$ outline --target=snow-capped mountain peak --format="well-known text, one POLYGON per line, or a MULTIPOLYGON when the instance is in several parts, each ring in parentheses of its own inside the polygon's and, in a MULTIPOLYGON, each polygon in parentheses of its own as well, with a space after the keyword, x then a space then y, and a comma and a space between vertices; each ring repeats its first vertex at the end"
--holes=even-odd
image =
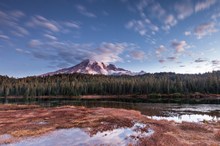
POLYGON ((42 75, 43 76, 49 76, 57 74, 70 74, 75 73, 90 74, 94 74, 111 75, 132 75, 130 76, 137 75, 141 75, 145 73, 145 72, 142 71, 138 73, 135 73, 128 70, 126 70, 122 68, 117 68, 115 65, 111 64, 107 65, 102 62, 99 62, 92 60, 87 59, 76 65, 72 67, 61 69, 54 72, 47 73, 42 75))

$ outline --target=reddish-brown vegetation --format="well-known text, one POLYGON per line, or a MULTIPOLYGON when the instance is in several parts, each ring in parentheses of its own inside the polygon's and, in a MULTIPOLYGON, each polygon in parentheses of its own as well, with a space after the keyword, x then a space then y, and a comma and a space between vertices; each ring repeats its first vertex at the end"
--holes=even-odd
POLYGON ((14 137, 7 139, 0 139, 0 144, 6 143, 10 143, 14 141, 18 140, 24 137, 33 136, 37 136, 47 132, 62 128, 70 128, 74 127, 85 128, 90 127, 86 132, 91 135, 95 134, 100 131, 104 131, 122 127, 132 127, 135 122, 140 122, 146 124, 150 128, 154 130, 154 134, 149 137, 142 138, 138 138, 138 142, 137 145, 162 146, 173 146, 204 145, 220 145, 220 123, 207 123, 203 124, 189 123, 179 123, 171 122, 164 120, 158 121, 147 118, 137 111, 131 110, 118 109, 106 108, 90 108, 70 106, 66 106, 46 108, 41 107, 33 105, 0 105, 0 136, 5 134, 9 134, 14 137))
POLYGON ((220 140, 220 130, 219 130, 215 133, 215 137, 219 140, 220 140))

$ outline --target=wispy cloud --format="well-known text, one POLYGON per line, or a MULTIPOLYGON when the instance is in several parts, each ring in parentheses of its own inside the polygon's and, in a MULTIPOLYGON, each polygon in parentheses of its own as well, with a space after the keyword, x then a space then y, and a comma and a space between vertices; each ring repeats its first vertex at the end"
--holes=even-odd
POLYGON ((212 64, 213 66, 217 66, 220 65, 220 60, 212 60, 212 64))
POLYGON ((25 16, 25 15, 22 11, 14 10, 12 11, 0 11, 0 17, 1 21, 0 24, 4 24, 11 25, 16 22, 18 22, 21 18, 25 16))
POLYGON ((93 53, 93 55, 89 57, 91 58, 95 60, 96 60, 108 63, 111 62, 116 62, 124 60, 119 56, 125 51, 125 49, 131 48, 130 47, 133 45, 126 43, 110 43, 104 42, 96 49, 96 53, 93 53))
POLYGON ((161 63, 165 63, 167 61, 164 59, 159 59, 158 61, 161 63))
MULTIPOLYGON (((60 21, 56 20, 52 20, 40 15, 36 15, 32 16, 27 15, 23 12, 18 10, 11 10, 5 11, 7 10, 1 11, 0 9, 0 27, 3 28, 2 32, 6 32, 6 31, 11 34, 7 34, 9 38, 9 36, 26 37, 30 36, 33 33, 32 28, 34 28, 38 29, 38 33, 48 39, 52 39, 55 40, 57 39, 53 37, 50 37, 56 33, 70 33, 73 31, 79 30, 81 27, 81 23, 82 22, 70 20, 72 19, 60 21), (43 35, 46 34, 48 35, 43 35)), ((12 37, 10 38, 14 39, 16 38, 12 37)))
MULTIPOLYGON (((163 45, 161 45, 157 48, 156 48, 155 52, 156 56, 159 60, 157 60, 161 63, 164 63, 168 61, 177 61, 180 57, 181 56, 185 54, 188 55, 188 51, 185 50, 191 47, 191 46, 187 44, 187 42, 183 40, 181 41, 179 41, 175 39, 175 40, 172 41, 170 45, 171 47, 172 48, 167 48, 163 45), (172 51, 171 49, 172 49, 174 50, 172 51)), ((176 62, 179 63, 181 62, 176 62)))
POLYGON ((79 13, 83 15, 88 17, 93 18, 98 17, 93 13, 88 11, 85 6, 81 5, 76 5, 76 8, 79 13))
POLYGON ((104 62, 107 63, 124 61, 123 54, 127 52, 127 54, 133 50, 137 51, 135 55, 134 53, 133 59, 138 59, 138 60, 142 59, 143 55, 142 51, 137 50, 138 46, 135 45, 135 44, 123 42, 121 43, 115 43, 103 42, 98 45, 90 44, 79 44, 67 41, 63 42, 64 41, 54 41, 56 40, 45 42, 46 41, 36 40, 32 40, 27 44, 30 48, 32 56, 36 58, 45 60, 55 63, 57 65, 61 63, 66 63, 67 66, 70 65, 77 63, 85 59, 91 59, 104 62))
POLYGON ((210 8, 210 6, 214 5, 216 2, 216 0, 201 0, 203 1, 199 1, 195 6, 195 12, 197 12, 210 8))
POLYGON ((204 36, 211 35, 219 30, 216 28, 216 23, 214 22, 207 22, 209 23, 205 23, 201 24, 194 29, 194 33, 198 39, 200 39, 204 37, 204 36))
POLYGON ((0 40, 9 40, 10 38, 6 35, 0 34, 0 40))
POLYGON ((68 21, 64 22, 64 25, 71 28, 80 29, 80 24, 76 22, 72 21, 68 21))
POLYGON ((44 37, 48 39, 48 40, 55 41, 57 40, 57 37, 54 36, 49 34, 44 34, 44 37))
POLYGON ((20 24, 20 23, 24 16, 26 16, 22 11, 14 10, 12 11, 0 11, 0 26, 3 26, 8 29, 8 31, 14 35, 21 37, 28 35, 29 35, 29 31, 20 24))
POLYGON ((203 58, 199 58, 194 61, 197 63, 202 63, 207 62, 207 59, 203 58))
POLYGON ((11 11, 9 12, 13 19, 18 19, 23 17, 26 16, 22 11, 16 10, 11 11))
POLYGON ((167 32, 174 26, 178 23, 178 19, 177 21, 175 14, 171 13, 170 13, 165 9, 163 7, 158 1, 150 0, 140 0, 136 5, 134 8, 138 13, 140 18, 138 19, 132 19, 126 24, 126 28, 131 29, 132 29, 140 35, 146 38, 146 40, 149 40, 149 42, 155 43, 155 41, 152 41, 154 36, 159 30, 163 30, 167 32), (155 24, 155 20, 157 21, 157 25, 155 24))
MULTIPOLYGON (((132 29, 136 32, 145 37, 147 35, 154 37, 153 35, 159 31, 160 30, 164 30, 165 32, 169 32, 171 28, 177 25, 179 21, 183 20, 188 17, 196 13, 207 9, 214 5, 216 2, 216 0, 206 0, 194 1, 196 2, 189 0, 180 0, 173 3, 169 6, 174 8, 174 12, 169 9, 164 5, 162 5, 160 1, 152 0, 141 0, 137 2, 136 6, 134 6, 134 8, 139 14, 140 19, 133 19, 126 24, 126 28, 128 28, 132 29), (155 19, 157 21, 157 25, 153 24, 154 21, 155 23, 155 19), (152 29, 147 28, 152 24, 152 29), (145 23, 147 22, 152 22, 150 23, 145 23)), ((217 15, 216 15, 212 17, 214 18, 212 19, 217 18, 217 15)), ((186 33, 185 35, 190 35, 190 33, 186 33)), ((128 1, 125 2, 128 3, 128 1)))
POLYGON ((218 59, 214 60, 211 61, 213 71, 214 70, 219 70, 220 68, 220 60, 216 60, 218 59))
POLYGON ((28 30, 25 28, 18 25, 15 25, 14 28, 15 29, 11 31, 12 33, 13 34, 20 37, 26 36, 30 34, 28 30))
POLYGON ((177 57, 173 56, 169 57, 167 57, 168 60, 173 61, 177 59, 177 57))
POLYGON ((53 32, 57 32, 60 31, 58 26, 55 21, 46 19, 45 17, 38 15, 33 17, 32 18, 30 22, 28 22, 28 26, 33 27, 39 27, 43 28, 47 30, 49 30, 53 32))
POLYGON ((30 51, 25 50, 23 49, 17 48, 15 49, 18 53, 25 54, 30 54, 30 51))

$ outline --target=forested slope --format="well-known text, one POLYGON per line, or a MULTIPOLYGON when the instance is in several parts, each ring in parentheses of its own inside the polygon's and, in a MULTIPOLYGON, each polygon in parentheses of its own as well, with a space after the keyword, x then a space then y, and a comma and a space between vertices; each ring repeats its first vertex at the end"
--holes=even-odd
POLYGON ((188 94, 197 92, 205 94, 220 94, 220 72, 211 72, 213 73, 197 74, 186 74, 164 73, 147 74, 140 76, 112 76, 96 75, 74 74, 66 74, 43 77, 29 77, 17 79, 4 76, 0 76, 0 96, 4 97, 7 96, 26 96, 24 97, 33 96, 51 96, 62 95, 66 96, 89 95, 129 95, 152 94, 156 93, 165 94, 174 94, 172 93, 188 94))

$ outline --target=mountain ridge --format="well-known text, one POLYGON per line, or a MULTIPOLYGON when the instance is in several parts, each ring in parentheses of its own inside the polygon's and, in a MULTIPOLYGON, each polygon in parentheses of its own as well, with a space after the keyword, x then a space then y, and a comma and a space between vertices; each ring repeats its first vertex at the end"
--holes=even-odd
POLYGON ((39 76, 50 76, 58 74, 68 74, 79 73, 84 74, 101 75, 113 75, 117 76, 122 75, 130 75, 128 76, 142 75, 146 73, 147 72, 142 71, 138 72, 134 72, 121 68, 116 67, 114 64, 110 64, 106 65, 105 63, 96 61, 94 60, 93 60, 88 59, 84 60, 80 63, 75 65, 75 66, 70 67, 57 70, 58 71, 50 72, 46 73, 39 76))

